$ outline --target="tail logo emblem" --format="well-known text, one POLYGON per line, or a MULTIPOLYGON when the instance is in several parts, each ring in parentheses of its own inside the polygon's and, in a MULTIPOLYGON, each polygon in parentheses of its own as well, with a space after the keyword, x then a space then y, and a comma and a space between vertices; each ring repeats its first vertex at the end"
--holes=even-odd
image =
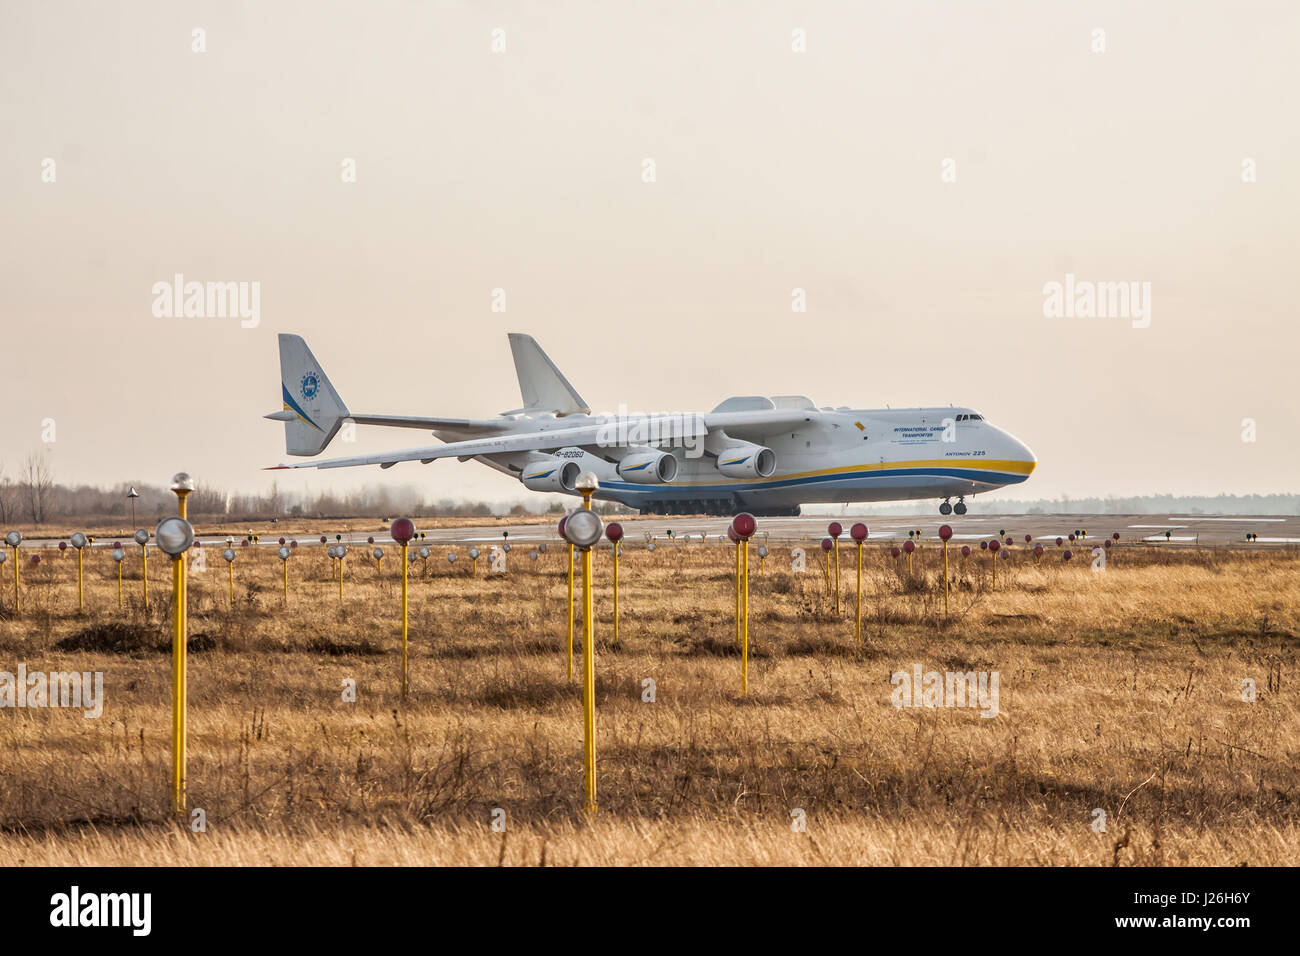
POLYGON ((302 397, 306 400, 312 400, 317 394, 319 387, 319 382, 315 372, 308 372, 303 377, 301 381, 300 389, 302 397))

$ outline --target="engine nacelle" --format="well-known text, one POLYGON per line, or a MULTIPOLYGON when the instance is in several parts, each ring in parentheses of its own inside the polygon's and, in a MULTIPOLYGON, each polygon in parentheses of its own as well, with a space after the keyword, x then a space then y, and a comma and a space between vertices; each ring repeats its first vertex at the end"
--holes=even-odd
POLYGON ((662 484, 672 482, 677 475, 678 463, 674 455, 666 452, 653 451, 649 452, 631 454, 621 459, 616 467, 619 476, 629 482, 647 484, 662 484))
POLYGON ((776 468, 776 455, 770 448, 746 442, 736 442, 727 446, 718 454, 717 465, 719 472, 729 478, 765 478, 772 475, 776 468))
POLYGON ((520 478, 525 487, 533 491, 552 492, 574 492, 577 480, 581 472, 580 465, 575 461, 552 456, 531 461, 522 470, 520 478))

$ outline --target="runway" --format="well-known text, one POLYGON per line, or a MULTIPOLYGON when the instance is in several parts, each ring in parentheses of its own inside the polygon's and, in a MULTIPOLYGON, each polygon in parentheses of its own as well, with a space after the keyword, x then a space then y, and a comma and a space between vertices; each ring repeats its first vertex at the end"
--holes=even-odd
MULTIPOLYGON (((938 539, 938 529, 945 523, 952 527, 956 544, 996 538, 1003 530, 1023 544, 1024 534, 1045 544, 1085 530, 1090 546, 1118 532, 1122 546, 1183 547, 1300 548, 1300 516, 1036 515, 974 515, 941 517, 935 514, 897 517, 810 516, 757 519, 759 537, 783 545, 820 542, 832 520, 842 523, 846 542, 850 526, 859 520, 869 526, 869 541, 885 544, 907 540, 909 530, 919 532, 922 539, 938 539), (1248 532, 1259 536, 1253 543, 1245 538, 1248 532)), ((662 543, 674 537, 683 543, 700 543, 703 535, 711 543, 726 533, 729 519, 717 517, 631 516, 616 518, 625 530, 626 546, 639 546, 649 534, 662 543)), ((497 544, 507 540, 513 545, 532 545, 540 542, 559 543, 556 522, 489 525, 425 530, 423 544, 439 546, 497 544)), ((387 533, 358 531, 343 534, 343 543, 364 545, 371 535, 377 544, 391 545, 387 533)), ((300 543, 316 543, 320 534, 335 535, 327 526, 299 538, 300 543)), ((261 545, 276 543, 264 535, 261 545)))

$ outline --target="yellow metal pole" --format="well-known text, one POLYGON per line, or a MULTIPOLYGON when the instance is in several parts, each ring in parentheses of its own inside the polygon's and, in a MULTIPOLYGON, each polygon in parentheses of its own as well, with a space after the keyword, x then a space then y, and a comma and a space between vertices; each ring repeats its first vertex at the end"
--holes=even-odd
POLYGON ((747 669, 748 665, 748 583, 748 539, 742 539, 740 543, 742 558, 742 579, 743 583, 742 600, 742 638, 741 642, 742 652, 742 695, 747 695, 748 687, 747 669))
POLYGON ((287 568, 288 564, 287 560, 282 560, 283 582, 283 601, 287 606, 288 592, 288 577, 287 568))
POLYGON ((837 535, 833 540, 835 585, 834 583, 835 603, 835 614, 838 616, 840 612, 840 572, 839 549, 839 539, 837 535))
POLYGON ((573 678, 574 621, 574 605, 575 549, 573 545, 569 543, 568 550, 568 627, 567 650, 567 678, 571 683, 573 678))
POLYGON ((597 809, 594 680, 594 656, 593 607, 591 583, 592 558, 590 549, 586 549, 583 554, 584 630, 584 752, 585 762, 586 810, 594 815, 597 809))
POLYGON ((117 562, 118 570, 118 587, 119 609, 123 609, 123 598, 122 575, 122 561, 117 562))
POLYGON ((79 610, 84 610, 84 586, 83 563, 83 548, 77 549, 78 565, 78 582, 79 610))
POLYGON ((186 801, 186 694, 187 674, 186 619, 187 605, 185 587, 185 564, 183 555, 173 559, 174 632, 173 637, 173 809, 178 813, 184 813, 186 801))
POLYGON ((142 583, 144 607, 147 613, 149 609, 148 582, 147 557, 147 544, 141 544, 142 558, 142 583))
POLYGON ((862 636, 862 617, 861 613, 862 605, 862 544, 859 540, 857 544, 857 586, 856 609, 856 632, 857 642, 861 644, 862 636))
POLYGON ((338 592, 340 604, 343 602, 343 559, 339 557, 338 562, 338 592))
POLYGON ((944 585, 945 617, 949 614, 949 576, 948 553, 948 540, 943 540, 943 565, 944 585))
POLYGON ((613 640, 617 645, 619 638, 619 619, 618 596, 618 564, 620 545, 620 541, 613 542, 613 640))
POLYGON ((407 551, 408 545, 404 541, 402 545, 401 604, 402 621, 401 626, 401 696, 403 700, 407 699, 409 686, 408 681, 408 572, 407 551))
POLYGON ((233 561, 228 562, 229 592, 230 607, 233 611, 234 605, 234 591, 233 568, 233 561))
POLYGON ((13 546, 13 564, 14 580, 15 602, 15 613, 21 612, 20 591, 20 579, 18 555, 18 546, 13 546))
MULTIPOLYGON (((586 807, 588 813, 593 814, 597 811, 596 757, 595 728, 594 643, 593 598, 591 583, 592 573, 592 553, 590 548, 583 550, 584 652, 584 744, 586 807)), ((583 509, 591 510, 591 491, 583 491, 583 509)))
MULTIPOLYGON (((173 786, 174 810, 181 815, 186 809, 187 724, 187 592, 185 554, 173 558, 174 639, 173 644, 174 683, 173 692, 173 786)), ((178 515, 184 520, 187 516, 186 491, 178 491, 178 515)))
POLYGON ((741 543, 737 539, 736 546, 736 565, 734 578, 736 611, 735 622, 735 641, 737 645, 741 645, 741 543))

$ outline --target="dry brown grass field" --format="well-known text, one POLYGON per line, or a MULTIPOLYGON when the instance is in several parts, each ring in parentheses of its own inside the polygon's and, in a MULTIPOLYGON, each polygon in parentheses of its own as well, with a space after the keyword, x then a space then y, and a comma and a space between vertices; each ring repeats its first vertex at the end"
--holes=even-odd
POLYGON ((519 546, 505 575, 471 574, 463 547, 453 566, 442 547, 411 578, 411 698, 399 701, 399 567, 391 544, 381 572, 354 547, 347 560, 342 604, 322 546, 303 545, 290 561, 291 595, 283 602, 279 562, 271 548, 240 548, 233 608, 219 549, 207 549, 207 571, 190 575, 189 806, 205 810, 208 832, 195 834, 169 815, 170 741, 169 575, 161 555, 150 556, 150 612, 142 608, 136 550, 125 561, 126 608, 118 610, 115 565, 100 549, 87 557, 87 609, 77 611, 75 557, 24 559, 22 615, 14 615, 11 564, 0 570, 0 671, 103 671, 105 704, 98 720, 64 708, 0 710, 0 859, 7 864, 537 864, 1292 865, 1300 854, 1300 723, 1294 680, 1300 620, 1300 555, 1118 547, 1103 574, 1049 551, 1041 566, 1020 546, 990 582, 988 555, 953 561, 952 614, 944 618, 937 546, 919 552, 912 577, 877 545, 866 548, 863 643, 854 640, 852 548, 843 553, 844 602, 837 616, 812 547, 806 573, 792 573, 789 548, 777 546, 751 584, 750 694, 742 697, 733 618, 732 551, 716 544, 662 545, 652 554, 637 540, 621 557, 620 640, 613 642, 609 551, 596 554, 599 813, 583 813, 581 686, 565 676, 565 559, 558 541, 535 564, 519 546), (999 715, 990 719, 969 708, 895 708, 891 673, 923 669, 999 673, 999 715), (343 701, 344 680, 356 680, 357 702, 343 701), (505 811, 505 832, 491 829, 495 808, 505 811), (1256 683, 1257 700, 1243 701, 1243 680, 1256 683), (655 702, 642 700, 645 679, 655 681, 655 702), (1095 809, 1106 813, 1105 833, 1093 829, 1095 809))

